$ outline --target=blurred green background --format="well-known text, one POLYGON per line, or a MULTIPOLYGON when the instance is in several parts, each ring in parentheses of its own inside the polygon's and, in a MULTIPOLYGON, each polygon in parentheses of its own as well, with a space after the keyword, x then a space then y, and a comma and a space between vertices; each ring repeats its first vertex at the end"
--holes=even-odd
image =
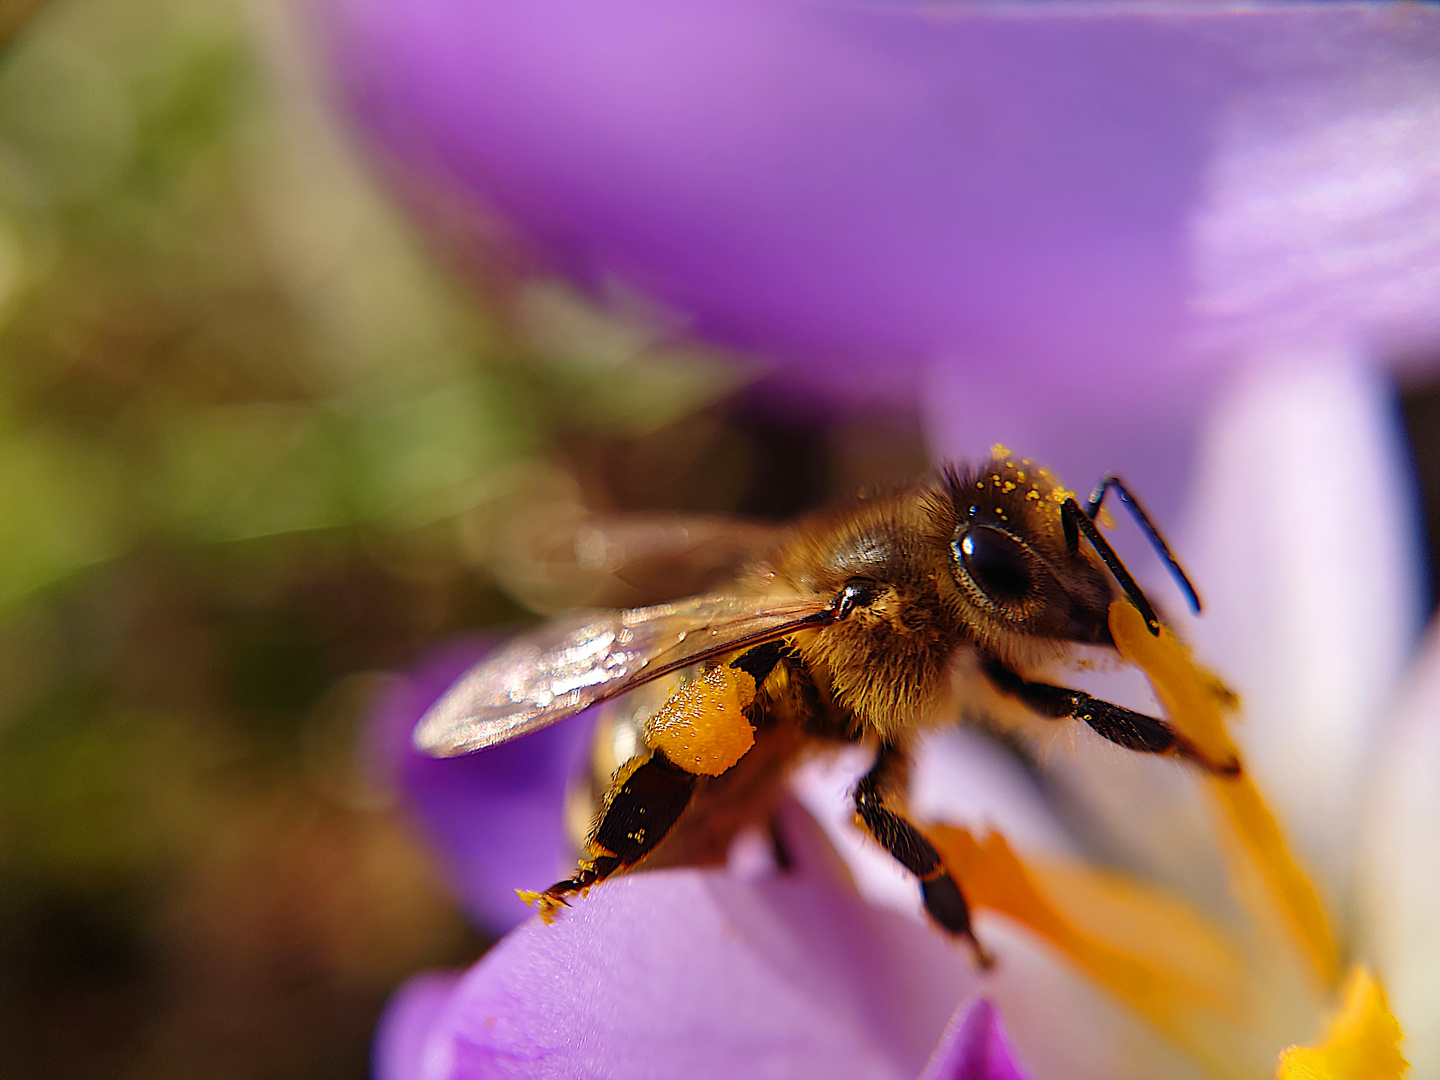
POLYGON ((294 11, 277 0, 5 0, 0 18, 0 1077, 363 1076, 371 1029, 386 995, 413 970, 471 962, 485 944, 456 914, 383 785, 356 763, 356 730, 384 677, 451 633, 522 616, 495 580, 526 575, 506 561, 505 522, 580 506, 786 513, 850 482, 845 461, 902 473, 921 459, 918 436, 903 416, 832 429, 729 404, 746 367, 666 335, 652 319, 602 316, 564 291, 415 235, 327 110, 320 76, 294 11))
MULTIPOLYGON (((563 289, 414 234, 332 117, 296 13, 275 0, 8 0, 0 4, 0 1077, 351 1077, 364 1075, 372 1023, 393 985, 418 968, 467 964, 486 944, 456 914, 382 782, 356 763, 356 732, 388 669, 402 668, 450 633, 522 617, 516 594, 543 604, 545 587, 517 560, 510 522, 559 520, 579 506, 786 514, 858 482, 918 468, 924 449, 911 416, 833 419, 736 395, 749 368, 668 334, 652 319, 599 314, 563 289)), ((1440 460, 1440 397, 1422 388, 1408 398, 1418 446, 1440 460)))

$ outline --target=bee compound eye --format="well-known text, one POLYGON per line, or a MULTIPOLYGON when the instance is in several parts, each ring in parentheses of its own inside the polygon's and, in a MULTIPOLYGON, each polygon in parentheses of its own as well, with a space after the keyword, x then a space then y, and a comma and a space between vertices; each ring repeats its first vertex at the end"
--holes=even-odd
POLYGON ((1035 587, 1030 555, 1021 544, 1007 533, 989 526, 976 526, 965 531, 952 545, 963 571, 980 591, 993 602, 1004 605, 1020 603, 1030 597, 1035 587))

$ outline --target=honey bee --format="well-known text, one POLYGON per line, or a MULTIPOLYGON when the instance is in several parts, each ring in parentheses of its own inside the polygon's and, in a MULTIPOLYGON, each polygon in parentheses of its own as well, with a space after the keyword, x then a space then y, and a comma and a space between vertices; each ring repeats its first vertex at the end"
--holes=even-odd
POLYGON ((822 510, 781 531, 768 551, 739 570, 729 588, 674 603, 574 615, 520 637, 466 674, 421 719, 414 736, 418 748, 437 757, 464 754, 508 741, 669 676, 684 678, 640 723, 636 752, 609 777, 574 874, 528 897, 548 920, 571 897, 648 859, 664 841, 685 837, 684 851, 721 850, 739 829, 769 811, 790 767, 812 746, 860 743, 875 749, 874 761, 852 792, 857 824, 918 879, 925 909, 939 928, 967 942, 982 965, 990 958, 975 937, 962 887, 904 808, 909 756, 922 731, 958 720, 963 669, 1042 718, 1081 720, 1106 740, 1140 753, 1176 755, 1207 771, 1235 773, 1238 761, 1213 761, 1164 721, 1031 676, 1082 645, 1115 651, 1107 619, 1111 602, 1124 596, 1159 634, 1160 617, 1095 524, 1105 495, 1113 489, 1144 530, 1197 612, 1200 599, 1148 516, 1114 475, 1102 480, 1083 507, 1051 474, 996 447, 996 457, 977 468, 947 467, 908 488, 822 510))

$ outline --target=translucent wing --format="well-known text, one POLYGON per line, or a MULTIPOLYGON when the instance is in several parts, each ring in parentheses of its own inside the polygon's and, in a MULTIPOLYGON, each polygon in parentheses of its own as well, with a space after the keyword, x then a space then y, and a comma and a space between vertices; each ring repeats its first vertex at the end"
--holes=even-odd
POLYGON ((580 607, 632 608, 717 592, 774 549, 779 531, 777 526, 722 517, 640 514, 598 516, 571 502, 541 503, 507 515, 495 540, 494 571, 505 590, 535 611, 554 614, 580 607))
POLYGON ((827 624, 835 615, 828 597, 757 598, 720 594, 652 607, 608 612, 589 612, 550 623, 531 634, 523 635, 467 673, 423 716, 414 733, 416 747, 437 757, 455 756, 501 743, 551 724, 675 670, 783 637, 799 629, 827 624))
POLYGON ((759 562, 775 545, 779 531, 775 525, 720 517, 689 517, 677 515, 616 515, 593 518, 578 529, 572 544, 577 566, 596 574, 607 573, 613 582, 610 591, 620 599, 618 603, 603 595, 595 604, 632 607, 714 592, 737 578, 742 570, 759 562))

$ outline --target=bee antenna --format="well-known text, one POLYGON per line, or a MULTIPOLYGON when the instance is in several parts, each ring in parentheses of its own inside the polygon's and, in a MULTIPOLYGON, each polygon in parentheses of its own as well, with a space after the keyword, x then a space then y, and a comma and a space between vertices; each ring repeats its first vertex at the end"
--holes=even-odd
POLYGON ((1160 622, 1152 605, 1094 522, 1071 496, 1066 498, 1061 507, 1061 514, 1066 546, 1072 551, 1078 547, 1079 536, 1083 534, 1115 578, 1126 596, 1142 615, 1152 635, 1159 636, 1160 622))
POLYGON ((1092 521, 1097 517, 1106 494, 1112 489, 1116 490, 1122 503, 1145 532, 1153 548, 1164 560, 1170 573, 1184 594, 1193 613, 1199 614, 1202 606, 1198 593, 1164 539, 1146 512, 1121 479, 1112 474, 1107 474, 1096 486, 1089 496, 1085 510, 1086 516, 1092 521))

